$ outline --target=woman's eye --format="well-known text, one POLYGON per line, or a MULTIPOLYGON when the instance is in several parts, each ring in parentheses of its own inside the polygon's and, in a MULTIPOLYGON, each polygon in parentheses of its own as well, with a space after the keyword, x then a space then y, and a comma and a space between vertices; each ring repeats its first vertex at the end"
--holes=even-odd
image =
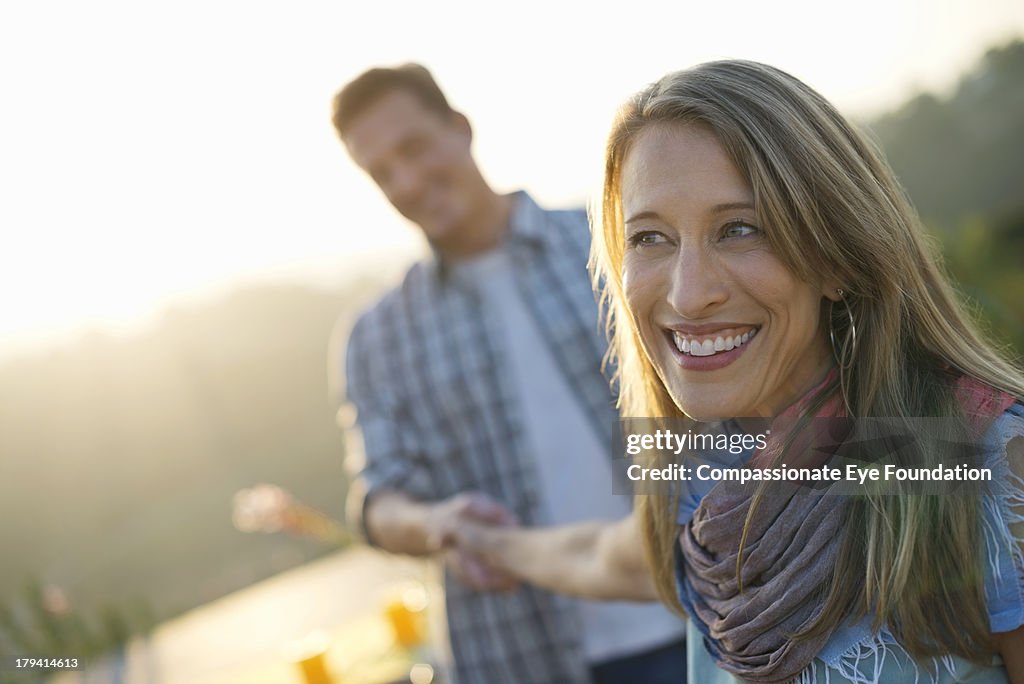
POLYGON ((760 229, 747 223, 739 222, 735 222, 725 226, 723 230, 723 238, 738 238, 756 234, 760 232, 760 229))
POLYGON ((654 231, 639 231, 629 236, 628 242, 631 247, 644 247, 657 245, 666 242, 665 236, 658 232, 654 231))

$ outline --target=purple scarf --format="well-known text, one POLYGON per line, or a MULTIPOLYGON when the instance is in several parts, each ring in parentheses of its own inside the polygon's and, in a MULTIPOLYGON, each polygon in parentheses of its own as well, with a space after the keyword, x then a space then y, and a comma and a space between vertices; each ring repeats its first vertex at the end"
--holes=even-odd
MULTIPOLYGON (((738 548, 755 486, 722 480, 706 495, 679 536, 685 575, 696 595, 692 597, 695 616, 708 627, 717 664, 744 682, 766 683, 788 682, 806 668, 829 640, 830 634, 795 641, 791 636, 813 624, 826 607, 819 591, 831 575, 841 542, 844 498, 799 487, 795 484, 772 483, 772 490, 759 501, 744 544, 741 594, 736 575, 738 548)), ((956 389, 959 401, 976 428, 986 425, 1013 403, 1014 399, 973 379, 961 378, 956 389)), ((772 422, 772 433, 767 449, 753 456, 747 467, 764 468, 771 466, 787 427, 807 412, 811 403, 836 376, 834 372, 772 422)), ((798 441, 790 452, 804 455, 800 467, 814 467, 826 461, 829 454, 809 448, 814 432, 798 441)), ((843 417, 845 413, 840 397, 832 396, 814 417, 843 417)))

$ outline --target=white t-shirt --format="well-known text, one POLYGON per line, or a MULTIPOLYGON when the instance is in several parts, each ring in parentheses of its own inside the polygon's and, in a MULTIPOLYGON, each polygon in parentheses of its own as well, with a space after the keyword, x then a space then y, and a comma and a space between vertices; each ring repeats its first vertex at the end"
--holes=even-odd
MULTIPOLYGON (((520 403, 527 446, 535 457, 546 521, 554 526, 588 520, 618 520, 630 514, 631 497, 612 493, 612 471, 607 445, 601 444, 520 293, 506 251, 500 248, 454 265, 461 277, 474 281, 482 298, 482 305, 495 311, 503 329, 505 351, 520 403)), ((684 637, 686 623, 659 604, 576 600, 582 621, 584 651, 590 662, 595 663, 650 650, 684 637)))

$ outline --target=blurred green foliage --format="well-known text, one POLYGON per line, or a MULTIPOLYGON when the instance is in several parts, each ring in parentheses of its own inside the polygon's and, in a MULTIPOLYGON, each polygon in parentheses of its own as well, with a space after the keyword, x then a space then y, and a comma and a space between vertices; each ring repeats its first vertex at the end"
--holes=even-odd
MULTIPOLYGON (((149 604, 144 599, 119 597, 100 605, 88 615, 69 604, 55 606, 53 598, 47 596, 47 590, 35 580, 24 587, 20 595, 8 599, 9 603, 0 603, 0 654, 22 656, 74 657, 84 665, 116 650, 126 643, 132 636, 145 634, 157 623, 149 604)), ((0 672, 0 682, 22 682, 35 681, 43 672, 0 672)))
POLYGON ((1009 353, 1019 358, 1024 348, 1024 42, 1017 40, 990 50, 947 97, 919 94, 897 110, 868 124, 923 219, 941 245, 949 271, 996 342, 1007 345, 1009 353))
POLYGON ((1004 217, 965 219, 959 230, 941 233, 947 267, 963 293, 972 304, 983 326, 995 343, 1003 346, 1007 353, 1019 361, 1024 350, 1024 211, 1004 217))

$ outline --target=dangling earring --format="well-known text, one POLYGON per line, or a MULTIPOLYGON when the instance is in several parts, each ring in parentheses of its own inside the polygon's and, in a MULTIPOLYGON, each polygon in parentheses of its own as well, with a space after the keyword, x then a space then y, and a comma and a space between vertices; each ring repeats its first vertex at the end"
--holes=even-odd
POLYGON ((846 338, 841 347, 837 347, 835 337, 832 312, 835 302, 830 299, 829 322, 829 334, 834 356, 841 369, 848 370, 852 365, 857 342, 855 321, 849 306, 845 299, 845 291, 841 288, 837 288, 836 293, 844 305, 850 323, 846 338))
POLYGON ((848 415, 852 415, 848 392, 849 382, 848 376, 853 367, 857 341, 855 322, 849 305, 845 298, 846 292, 841 288, 837 288, 836 293, 844 305, 849 321, 849 328, 841 346, 837 346, 835 338, 833 318, 832 314, 835 301, 830 300, 829 317, 829 333, 834 357, 838 365, 839 372, 840 388, 848 415))

